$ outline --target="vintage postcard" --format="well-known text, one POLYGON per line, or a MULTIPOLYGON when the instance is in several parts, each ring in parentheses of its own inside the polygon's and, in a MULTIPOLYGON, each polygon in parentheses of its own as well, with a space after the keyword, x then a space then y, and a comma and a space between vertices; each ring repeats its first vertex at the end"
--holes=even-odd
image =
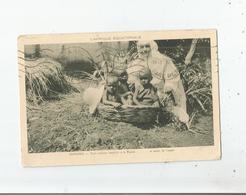
POLYGON ((214 29, 206 30, 183 30, 161 31, 64 34, 36 35, 23 35, 18 38, 18 55, 21 109, 21 145, 23 166, 44 166, 69 165, 124 163, 187 161, 196 160, 215 160, 221 158, 220 141, 220 125, 217 44, 217 35, 214 29))

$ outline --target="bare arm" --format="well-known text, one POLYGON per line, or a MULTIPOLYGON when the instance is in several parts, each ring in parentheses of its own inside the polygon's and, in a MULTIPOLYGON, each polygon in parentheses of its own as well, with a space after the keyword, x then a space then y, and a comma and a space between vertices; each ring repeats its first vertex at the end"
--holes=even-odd
POLYGON ((125 101, 125 96, 121 96, 121 100, 122 104, 125 104, 123 105, 127 104, 126 99, 125 101))
POLYGON ((155 95, 155 99, 153 100, 155 100, 153 104, 151 105, 154 107, 160 107, 160 100, 157 92, 157 88, 153 86, 153 88, 155 95))
POLYGON ((135 89, 135 91, 133 95, 133 100, 134 104, 139 105, 137 106, 143 105, 137 100, 138 90, 139 89, 135 89))

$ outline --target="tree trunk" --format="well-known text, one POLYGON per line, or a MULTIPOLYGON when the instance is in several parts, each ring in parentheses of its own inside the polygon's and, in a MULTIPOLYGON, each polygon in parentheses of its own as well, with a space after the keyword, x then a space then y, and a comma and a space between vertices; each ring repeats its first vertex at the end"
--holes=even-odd
POLYGON ((36 58, 37 58, 41 57, 40 50, 40 45, 38 44, 36 45, 35 46, 35 54, 34 54, 36 58))
POLYGON ((188 65, 191 63, 191 60, 194 54, 196 47, 196 45, 198 41, 198 39, 193 39, 191 45, 190 49, 187 54, 185 58, 185 64, 188 65))

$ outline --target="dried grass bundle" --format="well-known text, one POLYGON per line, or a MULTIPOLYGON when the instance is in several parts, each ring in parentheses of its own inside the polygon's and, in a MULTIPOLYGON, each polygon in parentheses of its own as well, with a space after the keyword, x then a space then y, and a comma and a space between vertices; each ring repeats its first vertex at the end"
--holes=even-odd
POLYGON ((60 63, 50 58, 37 58, 39 59, 31 60, 25 60, 25 70, 26 88, 27 100, 32 101, 35 103, 39 103, 41 101, 55 98, 60 93, 65 93, 69 91, 71 86, 70 85, 65 78, 61 70, 62 68, 60 63))

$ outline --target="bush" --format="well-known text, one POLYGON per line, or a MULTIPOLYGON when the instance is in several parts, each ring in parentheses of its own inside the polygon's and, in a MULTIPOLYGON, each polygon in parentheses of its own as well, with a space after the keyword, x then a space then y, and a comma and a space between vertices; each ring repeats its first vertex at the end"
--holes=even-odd
POLYGON ((190 115, 195 112, 202 111, 202 112, 206 112, 212 109, 212 89, 211 78, 210 73, 204 72, 203 71, 201 64, 190 64, 192 65, 179 64, 178 67, 179 68, 184 87, 187 99, 187 106, 188 112, 190 115))

